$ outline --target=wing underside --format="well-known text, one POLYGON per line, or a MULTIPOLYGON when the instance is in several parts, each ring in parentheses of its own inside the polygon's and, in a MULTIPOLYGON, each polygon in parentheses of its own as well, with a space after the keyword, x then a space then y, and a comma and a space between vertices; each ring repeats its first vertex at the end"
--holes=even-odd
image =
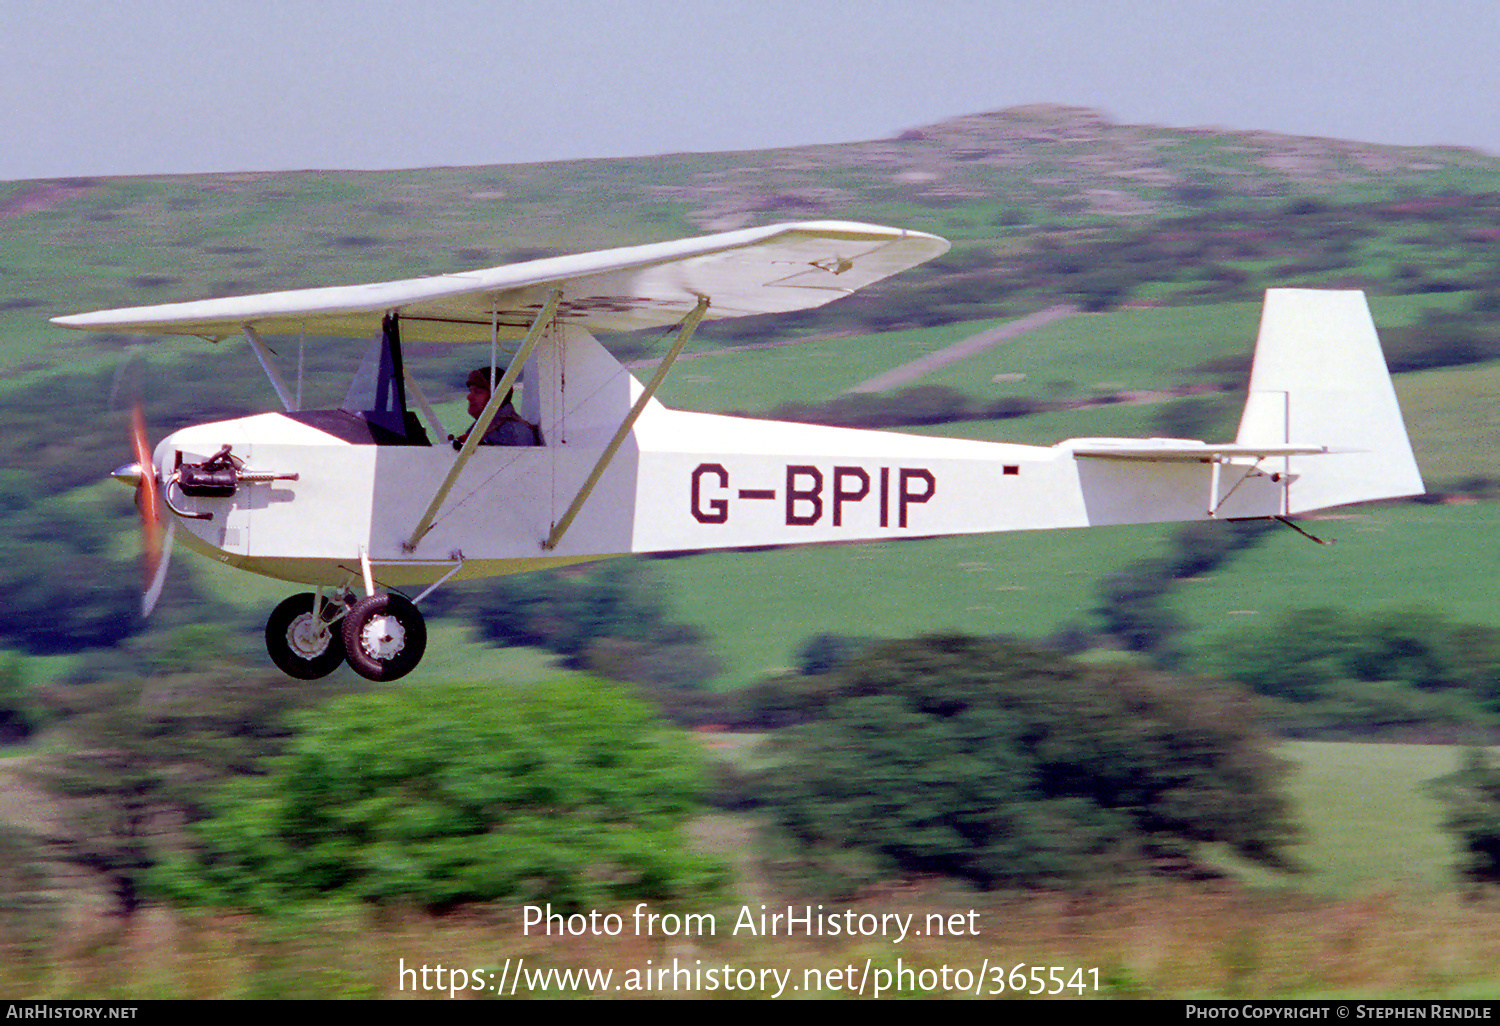
POLYGON ((112 310, 55 318, 52 322, 69 328, 221 338, 249 326, 263 334, 300 334, 361 338, 377 332, 384 314, 395 309, 401 314, 403 337, 420 341, 471 341, 490 337, 493 322, 503 338, 522 335, 553 289, 563 289, 558 318, 593 331, 627 331, 678 323, 704 296, 710 300, 707 320, 814 308, 947 251, 948 241, 926 233, 851 222, 824 221, 784 224, 683 240, 551 258, 462 273, 363 285, 328 287, 112 310))

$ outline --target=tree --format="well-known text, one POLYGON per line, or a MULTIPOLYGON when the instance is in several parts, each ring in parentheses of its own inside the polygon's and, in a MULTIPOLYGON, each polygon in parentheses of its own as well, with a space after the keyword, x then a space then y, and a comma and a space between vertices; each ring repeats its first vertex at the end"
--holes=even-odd
POLYGON ((1500 712, 1500 630, 1484 625, 1455 623, 1433 609, 1406 606, 1361 613, 1322 608, 1288 610, 1261 632, 1227 635, 1217 647, 1221 673, 1257 691, 1300 704, 1326 699, 1349 683, 1388 684, 1409 692, 1414 690, 1446 696, 1475 711, 1481 706, 1500 712))
POLYGON ((1140 670, 1090 668, 1035 649, 961 636, 939 636, 879 645, 838 671, 825 719, 783 733, 779 766, 769 772, 762 790, 772 817, 797 850, 815 863, 855 848, 900 871, 951 874, 982 887, 1081 883, 1153 871, 1194 872, 1201 869, 1201 846, 1219 842, 1251 861, 1279 869, 1294 868, 1286 850, 1297 834, 1279 785, 1285 766, 1271 755, 1246 694, 1205 684, 1183 685, 1140 670))
POLYGON ((1454 835, 1460 846, 1461 858, 1457 869, 1461 878, 1474 885, 1500 884, 1500 771, 1486 750, 1478 747, 1467 749, 1462 768, 1455 773, 1432 782, 1432 791, 1447 808, 1443 826, 1454 835))
POLYGON ((204 816, 216 785, 231 777, 260 770, 266 757, 280 752, 291 733, 286 712, 332 693, 338 683, 293 681, 280 674, 262 674, 229 664, 206 671, 169 674, 149 679, 108 680, 66 689, 66 694, 52 696, 55 710, 70 713, 61 729, 70 744, 43 755, 31 775, 58 801, 57 822, 43 839, 51 859, 99 874, 114 897, 116 913, 129 917, 143 904, 145 877, 181 840, 182 827, 204 816))
POLYGON ((472 683, 345 697, 306 717, 289 753, 268 776, 237 781, 223 793, 215 815, 198 826, 199 851, 161 874, 163 890, 182 901, 260 909, 323 897, 408 901, 433 909, 496 899, 542 901, 573 909, 601 900, 667 899, 711 891, 723 877, 720 864, 688 851, 680 829, 695 809, 703 780, 683 735, 656 722, 647 707, 617 687, 581 679, 520 690, 472 683))
POLYGON ((658 576, 642 560, 609 560, 586 575, 541 571, 505 577, 475 594, 469 603, 481 635, 499 645, 537 646, 562 655, 566 665, 617 679, 657 685, 698 687, 722 670, 708 638, 697 627, 669 621, 665 591, 658 576))

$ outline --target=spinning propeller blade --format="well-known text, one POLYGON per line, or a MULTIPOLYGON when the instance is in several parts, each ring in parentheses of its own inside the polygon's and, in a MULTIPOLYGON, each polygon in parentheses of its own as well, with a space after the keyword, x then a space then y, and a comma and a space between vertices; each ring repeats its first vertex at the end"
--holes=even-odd
MULTIPOLYGON (((143 570, 142 616, 149 616, 161 593, 170 556, 172 532, 167 531, 165 548, 163 542, 161 493, 147 436, 141 405, 137 402, 132 409, 130 430, 135 466, 136 503, 141 515, 143 570)), ((122 478, 122 473, 133 468, 123 468, 114 475, 122 478)))

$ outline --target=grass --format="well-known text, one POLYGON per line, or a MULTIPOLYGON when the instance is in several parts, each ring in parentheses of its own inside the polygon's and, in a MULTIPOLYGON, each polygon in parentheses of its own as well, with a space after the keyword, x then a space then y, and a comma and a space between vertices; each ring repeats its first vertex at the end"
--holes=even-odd
POLYGON ((1186 623, 1190 640, 1203 651, 1211 651, 1225 633, 1263 632, 1279 613, 1292 608, 1321 607, 1354 610, 1407 606, 1434 608, 1456 620, 1500 626, 1500 606, 1495 603, 1494 569, 1500 562, 1500 504, 1485 503, 1459 506, 1389 505, 1336 513, 1303 524, 1316 535, 1337 541, 1332 547, 1318 547, 1290 531, 1276 531, 1211 574, 1179 584, 1169 595, 1173 610, 1186 623))
POLYGON ((1310 870, 1298 887, 1323 895, 1346 895, 1372 892, 1435 893, 1451 890, 1456 852, 1451 839, 1441 828, 1441 807, 1425 790, 1426 783, 1459 769, 1461 749, 1448 746, 1319 742, 1289 742, 1282 753, 1297 767, 1289 788, 1308 834, 1298 855, 1310 870))
POLYGON ((1154 524, 1083 531, 1035 532, 711 554, 656 563, 668 585, 674 616, 703 626, 727 665, 716 687, 735 687, 792 666, 799 643, 817 632, 892 638, 944 631, 1038 637, 1088 614, 1097 577, 1137 557, 1143 548, 1154 548, 1164 529, 1154 524))

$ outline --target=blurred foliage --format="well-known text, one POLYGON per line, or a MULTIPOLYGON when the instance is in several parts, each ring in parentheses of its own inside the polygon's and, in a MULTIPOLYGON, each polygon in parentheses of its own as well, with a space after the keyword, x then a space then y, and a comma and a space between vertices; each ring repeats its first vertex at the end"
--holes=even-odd
POLYGON ((825 633, 820 633, 807 638, 798 649, 796 655, 798 672, 805 677, 819 676, 837 669, 876 642, 874 638, 825 633))
POLYGON ((1296 705, 1289 722, 1304 729, 1336 727, 1362 729, 1434 723, 1487 723, 1500 711, 1500 628, 1454 622, 1430 608, 1395 608, 1359 613, 1323 608, 1289 610, 1261 631, 1235 631, 1216 645, 1220 673, 1252 689, 1296 705))
POLYGON ((9 614, 0 625, 0 639, 33 653, 67 652, 83 647, 112 645, 140 627, 140 570, 111 556, 111 532, 117 522, 100 504, 38 497, 47 493, 26 475, 10 470, 0 473, 0 588, 6 596, 9 614))
POLYGON ((544 570, 509 576, 456 591, 447 600, 447 608, 472 616, 482 638, 501 646, 534 646, 560 654, 567 666, 642 684, 694 688, 715 677, 722 669, 707 637, 698 627, 669 620, 666 590, 647 560, 620 559, 604 562, 585 572, 544 570))
POLYGON ((881 644, 835 673, 825 718, 779 735, 779 760, 763 779, 764 808, 793 845, 804 870, 861 850, 888 869, 956 876, 981 887, 1100 884, 1146 873, 1201 874, 1204 844, 1223 844, 1246 859, 1280 870, 1294 868, 1287 849, 1298 836, 1280 786, 1285 767, 1272 756, 1249 697, 1229 688, 1175 682, 1139 669, 1093 669, 1041 650, 961 636, 939 636, 881 644))
POLYGON ((235 781, 221 794, 215 815, 197 826, 197 855, 177 860, 158 877, 163 890, 180 901, 265 910, 324 896, 415 903, 437 911, 461 903, 497 900, 550 902, 558 908, 576 909, 603 901, 668 900, 706 894, 721 885, 725 867, 687 850, 681 827, 695 812, 705 781, 685 737, 655 721, 649 709, 617 686, 572 679, 518 691, 474 682, 337 699, 300 721, 301 731, 268 776, 235 781))
POLYGON ((43 710, 25 676, 23 660, 18 654, 0 652, 0 744, 21 742, 32 736, 45 720, 43 710))
POLYGON ((1163 665, 1175 665, 1181 657, 1176 638, 1183 625, 1168 607, 1167 594, 1174 581, 1206 573, 1244 549, 1255 544, 1273 524, 1267 520, 1228 521, 1214 520, 1190 522, 1174 530, 1167 555, 1137 561, 1101 579, 1095 611, 1105 630, 1129 650, 1147 654, 1163 665))
MULTIPOLYGON (((60 722, 61 744, 38 757, 26 773, 58 803, 57 823, 44 837, 49 858, 97 874, 105 880, 119 914, 132 915, 144 900, 144 878, 167 853, 183 844, 182 827, 207 815, 209 797, 220 783, 233 777, 263 771, 265 759, 283 751, 292 733, 287 713, 347 688, 348 683, 294 681, 278 673, 257 672, 222 660, 213 648, 200 649, 192 671, 163 673, 150 678, 105 679, 89 683, 52 685, 41 694, 49 714, 60 722)), ((202 629, 183 629, 197 635, 202 629)))
POLYGON ((1463 766, 1455 773, 1432 782, 1431 791, 1445 806, 1444 827, 1456 837, 1461 856, 1457 871, 1461 879, 1475 885, 1500 885, 1500 768, 1489 751, 1478 747, 1466 750, 1463 766))

